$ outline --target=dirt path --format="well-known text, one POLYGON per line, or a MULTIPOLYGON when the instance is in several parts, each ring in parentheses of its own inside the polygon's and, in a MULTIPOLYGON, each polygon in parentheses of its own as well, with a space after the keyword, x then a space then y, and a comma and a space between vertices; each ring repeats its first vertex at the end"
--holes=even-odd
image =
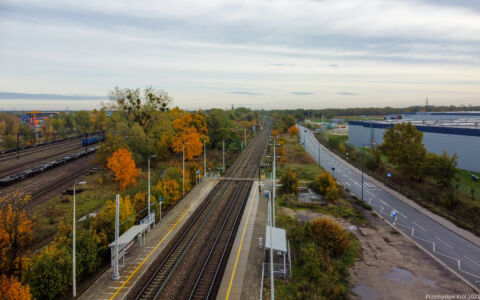
POLYGON ((385 222, 371 212, 363 213, 373 227, 363 227, 353 232, 360 242, 362 249, 362 259, 357 262, 351 271, 351 282, 354 295, 353 299, 427 299, 427 295, 464 294, 470 294, 475 293, 472 289, 403 236, 397 233, 392 233, 391 228, 385 222))

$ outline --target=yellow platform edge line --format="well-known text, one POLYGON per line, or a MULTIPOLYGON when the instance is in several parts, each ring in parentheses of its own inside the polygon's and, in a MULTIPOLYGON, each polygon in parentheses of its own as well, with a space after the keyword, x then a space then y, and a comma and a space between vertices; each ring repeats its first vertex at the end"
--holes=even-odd
MULTIPOLYGON (((182 216, 170 229, 150 252, 142 261, 137 267, 123 283, 111 297, 110 300, 113 300, 116 296, 123 288, 129 281, 138 271, 148 259, 170 234, 183 219, 193 206, 193 202, 189 207, 188 209, 182 216)), ((203 199, 205 193, 211 189, 207 189, 202 193, 195 203, 201 199, 203 199)), ((211 186, 211 185, 216 182, 212 182, 207 186, 211 186)))
POLYGON ((256 182, 254 190, 253 199, 253 200, 250 205, 247 217, 246 222, 245 222, 239 247, 237 252, 233 269, 231 277, 229 283, 227 291, 226 298, 224 299, 228 300, 230 296, 231 289, 235 275, 238 262, 240 254, 243 244, 246 232, 247 227, 252 209, 256 199, 256 195, 258 186, 258 182, 256 182))

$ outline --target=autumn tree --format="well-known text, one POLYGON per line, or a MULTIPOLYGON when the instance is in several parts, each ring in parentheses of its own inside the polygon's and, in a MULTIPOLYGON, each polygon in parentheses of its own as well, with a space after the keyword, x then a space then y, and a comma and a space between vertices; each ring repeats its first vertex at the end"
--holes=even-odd
POLYGON ((287 168, 285 172, 282 176, 280 180, 281 185, 280 190, 282 193, 287 194, 293 193, 293 194, 297 195, 299 192, 298 188, 299 184, 297 177, 295 172, 294 172, 289 168, 287 168))
POLYGON ((13 300, 31 300, 30 290, 28 286, 23 286, 19 280, 13 276, 8 278, 6 275, 0 275, 0 299, 13 300))
POLYGON ((206 118, 198 113, 193 114, 187 113, 180 118, 174 120, 172 124, 175 131, 175 133, 172 139, 172 148, 173 152, 182 153, 185 148, 185 159, 189 160, 203 152, 203 143, 208 141, 206 122, 206 118))
POLYGON ((384 141, 381 147, 381 151, 387 156, 389 161, 397 165, 402 173, 412 178, 421 179, 422 164, 426 153, 426 149, 422 143, 423 133, 418 130, 409 122, 407 123, 399 123, 392 127, 387 128, 384 133, 384 141))
POLYGON ((108 160, 107 167, 114 172, 114 180, 119 182, 120 190, 123 190, 130 185, 136 185, 136 178, 140 176, 141 170, 136 168, 135 162, 132 158, 131 152, 124 148, 120 148, 112 154, 112 155, 108 160))
POLYGON ((289 134, 292 135, 297 135, 299 134, 298 129, 295 125, 294 125, 290 127, 289 130, 289 134))
POLYGON ((21 270, 21 258, 19 254, 32 239, 32 223, 26 213, 25 208, 31 197, 20 194, 12 194, 14 195, 0 197, 0 274, 5 274, 8 276, 18 274, 21 270))

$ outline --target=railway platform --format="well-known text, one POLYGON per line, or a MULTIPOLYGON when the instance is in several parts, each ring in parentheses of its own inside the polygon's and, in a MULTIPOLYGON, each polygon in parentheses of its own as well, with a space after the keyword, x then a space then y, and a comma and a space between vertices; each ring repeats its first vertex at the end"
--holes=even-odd
POLYGON ((103 274, 83 293, 77 298, 82 299, 125 299, 128 292, 151 264, 186 221, 213 188, 218 181, 218 178, 205 178, 200 184, 196 186, 174 207, 159 221, 146 236, 145 246, 137 245, 125 258, 125 266, 120 268, 120 279, 115 281, 112 280, 113 271, 112 267, 103 274))
POLYGON ((267 212, 267 198, 265 198, 260 190, 260 182, 256 180, 250 193, 235 239, 221 283, 216 299, 259 299, 262 263, 264 258, 265 231, 267 212), (259 247, 259 238, 262 238, 262 248, 259 247))

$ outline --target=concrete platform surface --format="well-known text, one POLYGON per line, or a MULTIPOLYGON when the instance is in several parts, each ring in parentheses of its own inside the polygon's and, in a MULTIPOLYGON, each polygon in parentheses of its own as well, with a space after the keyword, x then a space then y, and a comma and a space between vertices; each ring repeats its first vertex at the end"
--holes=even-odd
MULTIPOLYGON (((264 248, 260 249, 258 245, 258 238, 262 237, 264 244, 265 238, 264 236, 265 230, 267 200, 262 194, 259 189, 259 183, 257 180, 253 186, 241 220, 222 280, 216 299, 245 299, 245 292, 252 295, 253 299, 258 299, 260 291, 261 264, 264 257, 264 248)), ((251 300, 251 297, 246 298, 251 300)))

